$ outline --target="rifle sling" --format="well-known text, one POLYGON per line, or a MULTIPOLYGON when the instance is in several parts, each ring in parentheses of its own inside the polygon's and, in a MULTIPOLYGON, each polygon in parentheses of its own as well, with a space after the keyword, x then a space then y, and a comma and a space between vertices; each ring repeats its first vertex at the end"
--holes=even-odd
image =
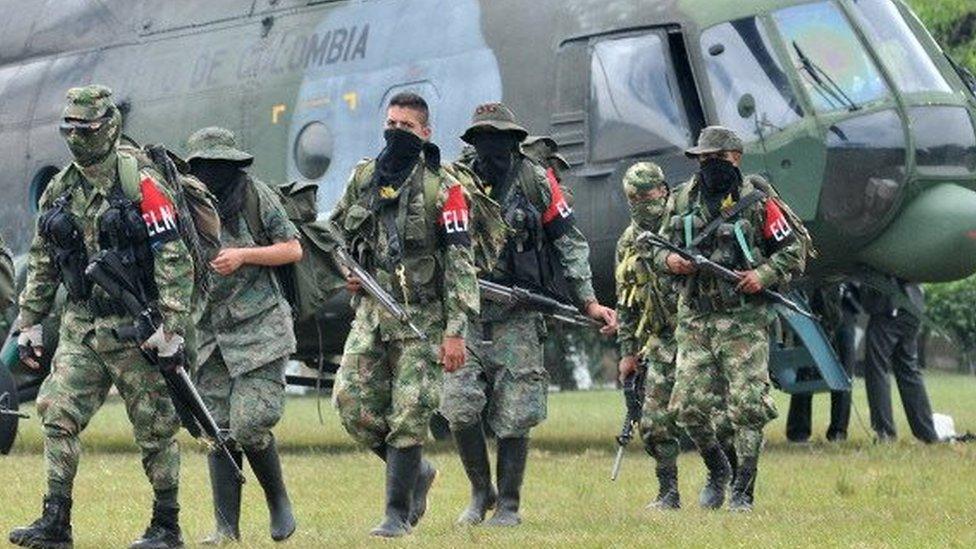
POLYGON ((712 219, 696 237, 690 243, 686 245, 686 249, 696 249, 704 240, 710 236, 723 224, 735 218, 749 207, 766 198, 766 194, 759 190, 755 190, 743 197, 732 207, 727 210, 722 210, 719 215, 712 219))

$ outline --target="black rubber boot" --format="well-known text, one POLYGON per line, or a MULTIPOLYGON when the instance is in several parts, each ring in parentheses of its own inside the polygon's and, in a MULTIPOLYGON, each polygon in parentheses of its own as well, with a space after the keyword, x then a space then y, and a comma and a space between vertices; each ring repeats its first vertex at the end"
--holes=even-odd
POLYGON ((721 445, 729 463, 732 474, 729 481, 730 485, 734 484, 738 469, 738 459, 736 450, 734 445, 731 441, 730 443, 721 445))
POLYGON ((655 469, 656 476, 659 484, 659 490, 657 498, 646 507, 650 509, 671 510, 680 508, 680 497, 678 489, 678 472, 676 464, 670 464, 664 465, 658 464, 655 469))
POLYGON ((68 497, 52 495, 44 498, 43 502, 42 515, 29 526, 16 528, 9 533, 9 542, 15 545, 40 549, 67 549, 73 547, 72 532, 70 519, 72 500, 68 497))
MULTIPOLYGON (((416 526, 425 514, 428 507, 428 494, 438 475, 438 470, 434 467, 432 463, 425 458, 421 458, 420 472, 417 477, 417 482, 414 489, 409 520, 411 526, 416 526)), ((378 446, 371 448, 372 452, 385 462, 387 447, 385 443, 378 446)))
POLYGON ((719 444, 713 442, 700 449, 700 453, 708 470, 708 476, 706 484, 701 491, 699 497, 699 506, 708 509, 720 509, 724 502, 727 488, 732 474, 732 470, 727 457, 719 444))
POLYGON ((471 500, 469 504, 456 521, 457 525, 475 525, 483 522, 487 511, 495 507, 497 500, 497 493, 492 483, 491 472, 486 442, 481 423, 453 432, 455 441, 461 461, 471 485, 471 500))
MULTIPOLYGON (((237 478, 235 469, 222 452, 214 451, 208 454, 208 462, 214 506, 215 531, 208 537, 200 542, 204 545, 220 545, 240 539, 239 524, 241 501, 241 483, 237 478)), ((232 452, 237 468, 242 465, 242 452, 232 452)))
POLYGON ((386 457, 386 506, 384 520, 370 532, 370 535, 382 537, 400 537, 410 533, 411 529, 409 521, 414 489, 420 470, 422 455, 421 446, 417 445, 408 448, 400 449, 388 446, 386 457))
POLYGON ((753 510, 754 496, 754 488, 756 479, 758 458, 755 457, 743 458, 742 463, 736 475, 736 480, 733 484, 729 504, 729 511, 747 512, 753 510))
POLYGON ((183 543, 178 518, 179 509, 175 507, 164 507, 155 502, 153 509, 153 514, 149 526, 141 538, 131 544, 129 549, 174 549, 183 547, 183 543))
POLYGON ((529 439, 525 437, 499 439, 498 444, 497 474, 498 478, 498 499, 497 508, 494 515, 485 523, 490 526, 497 526, 510 527, 519 525, 522 521, 519 514, 520 496, 520 491, 525 471, 529 439))
POLYGON ((263 450, 257 450, 245 448, 244 451, 255 475, 263 489, 270 516, 270 530, 271 538, 275 541, 285 540, 293 534, 296 528, 296 524, 291 505, 284 482, 281 466, 274 438, 263 450))

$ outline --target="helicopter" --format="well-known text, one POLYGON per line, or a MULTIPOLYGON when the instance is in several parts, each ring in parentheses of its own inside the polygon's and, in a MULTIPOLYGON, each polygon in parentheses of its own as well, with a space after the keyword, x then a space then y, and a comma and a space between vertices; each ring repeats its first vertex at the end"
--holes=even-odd
MULTIPOLYGON (((743 171, 763 174, 810 229, 820 256, 808 266, 810 279, 852 276, 867 280, 887 275, 918 282, 954 280, 976 272, 976 86, 971 75, 952 62, 902 0, 230 0, 195 2, 156 0, 40 0, 27 4, 6 0, 0 48, 0 220, 13 251, 23 252, 32 236, 37 200, 52 177, 71 160, 57 130, 66 89, 95 82, 111 87, 124 116, 124 132, 141 142, 164 143, 179 152, 190 132, 214 124, 230 128, 255 158, 252 170, 261 180, 316 183, 318 211, 324 218, 341 195, 354 164, 382 148, 382 117, 389 98, 405 90, 421 94, 431 106, 433 137, 447 160, 457 157, 474 106, 489 101, 505 101, 533 133, 552 137, 569 166, 561 178, 572 191, 578 225, 590 241, 594 286, 602 302, 613 302, 613 248, 629 217, 619 181, 629 166, 649 159, 661 165, 673 185, 688 179, 698 167, 682 153, 706 126, 719 123, 736 131, 746 143, 743 171)), ((837 390, 850 386, 818 324, 785 317, 801 344, 773 347, 769 368, 775 383, 786 392, 837 390)), ((345 295, 337 294, 313 321, 296 327, 300 347, 294 358, 334 371, 351 316, 345 295)), ((7 393, 9 409, 32 397, 43 376, 17 367, 9 338, 3 354, 9 369, 0 368, 0 394, 7 393)), ((288 382, 318 385, 322 380, 298 377, 288 382)))

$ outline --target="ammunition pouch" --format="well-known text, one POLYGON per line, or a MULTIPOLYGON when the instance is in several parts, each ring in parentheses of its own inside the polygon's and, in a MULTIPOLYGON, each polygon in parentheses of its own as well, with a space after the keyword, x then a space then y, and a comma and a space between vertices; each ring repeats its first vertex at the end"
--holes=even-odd
POLYGON ((60 272, 62 282, 66 288, 70 300, 78 302, 87 300, 91 293, 91 283, 85 275, 88 259, 83 234, 76 218, 69 210, 70 194, 66 194, 56 200, 52 206, 42 214, 39 220, 39 233, 47 244, 52 260, 60 272))
POLYGON ((154 256, 150 247, 148 230, 139 207, 125 195, 121 187, 116 185, 109 200, 109 208, 104 211, 98 221, 100 250, 116 250, 124 266, 130 273, 131 280, 137 281, 144 290, 149 299, 155 299, 154 256))

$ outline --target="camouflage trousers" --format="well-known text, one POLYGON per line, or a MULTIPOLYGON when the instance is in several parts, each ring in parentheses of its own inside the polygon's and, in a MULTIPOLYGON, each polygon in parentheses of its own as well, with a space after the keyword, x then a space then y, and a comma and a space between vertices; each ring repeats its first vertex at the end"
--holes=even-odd
POLYGON ((333 401, 345 429, 357 442, 374 449, 384 443, 399 449, 423 444, 427 435, 430 418, 437 408, 441 374, 437 353, 441 334, 428 332, 428 340, 411 339, 382 341, 377 326, 368 322, 360 322, 358 314, 346 341, 333 392, 333 401))
MULTIPOLYGON (((675 383, 676 357, 676 345, 672 338, 663 338, 647 348, 643 359, 646 372, 644 389, 645 394, 640 425, 640 431, 646 452, 661 463, 674 463, 680 451, 679 438, 683 431, 677 424, 677 411, 669 407, 675 383)), ((727 385, 722 378, 718 378, 711 391, 713 400, 716 404, 716 411, 712 418, 712 425, 718 439, 724 445, 732 444, 734 430, 726 409, 727 385)))
POLYGON ((158 492, 178 488, 180 461, 179 449, 175 437, 180 425, 166 385, 158 369, 147 361, 135 347, 104 341, 113 336, 106 333, 96 337, 94 331, 62 329, 58 347, 52 359, 52 370, 41 386, 37 399, 37 410, 43 421, 45 437, 45 460, 49 482, 58 483, 70 490, 77 471, 80 454, 79 436, 104 401, 110 388, 114 384, 125 403, 127 415, 133 426, 135 440, 141 450, 143 468, 154 489, 158 492))
POLYGON ((725 411, 734 430, 734 444, 738 458, 758 456, 761 448, 763 427, 778 415, 771 397, 768 370, 769 345, 768 336, 769 317, 765 308, 750 308, 726 312, 697 315, 680 315, 675 337, 678 348, 675 381, 669 409, 676 413, 677 424, 685 429, 699 447, 716 439, 715 420, 725 411))
POLYGON ((282 357, 235 377, 231 376, 221 353, 217 348, 195 374, 195 383, 206 405, 220 428, 229 430, 231 438, 243 448, 262 450, 272 441, 271 429, 280 421, 283 412, 285 388, 284 373, 287 357, 282 357))
POLYGON ((539 314, 522 313, 488 324, 487 332, 484 324, 474 323, 469 330, 477 358, 470 353, 466 364, 459 370, 446 374, 442 390, 440 411, 449 422, 452 430, 459 430, 474 424, 485 417, 488 425, 499 438, 526 437, 531 429, 546 419, 549 378, 543 364, 542 319, 539 314), (482 341, 486 336, 491 337, 491 342, 482 341))

